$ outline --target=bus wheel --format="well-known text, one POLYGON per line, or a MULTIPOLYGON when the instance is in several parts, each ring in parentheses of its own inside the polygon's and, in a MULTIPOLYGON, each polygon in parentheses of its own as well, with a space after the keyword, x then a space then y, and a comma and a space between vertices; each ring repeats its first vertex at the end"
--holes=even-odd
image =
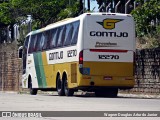
POLYGON ((32 88, 32 78, 29 82, 29 87, 30 95, 36 95, 37 93, 37 89, 32 88))
POLYGON ((118 92, 118 88, 111 88, 107 89, 97 90, 96 89, 95 94, 98 98, 99 97, 117 97, 118 92))
POLYGON ((68 96, 73 96, 74 92, 74 89, 72 89, 68 88, 68 82, 66 76, 64 79, 64 87, 65 95, 68 96))
POLYGON ((64 84, 61 80, 59 75, 57 78, 57 83, 56 81, 57 86, 56 84, 57 88, 57 91, 59 96, 64 96, 65 95, 64 90, 64 85, 62 84, 64 84))

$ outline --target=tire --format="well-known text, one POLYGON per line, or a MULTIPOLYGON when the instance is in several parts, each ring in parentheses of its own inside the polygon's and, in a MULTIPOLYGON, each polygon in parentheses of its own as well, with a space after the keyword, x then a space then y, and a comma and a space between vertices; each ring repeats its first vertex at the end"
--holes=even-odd
POLYGON ((65 95, 64 90, 64 85, 63 80, 62 82, 59 75, 57 78, 56 87, 57 85, 56 89, 57 87, 57 92, 59 96, 64 96, 65 95))
POLYGON ((68 86, 68 82, 66 76, 64 79, 64 87, 65 95, 68 96, 73 96, 74 94, 74 89, 69 89, 68 86))
POLYGON ((98 97, 113 97, 111 98, 117 97, 118 93, 118 88, 111 88, 107 89, 104 89, 95 91, 95 95, 98 97))
POLYGON ((30 95, 37 95, 37 91, 39 90, 32 88, 32 78, 29 83, 29 87, 30 95))

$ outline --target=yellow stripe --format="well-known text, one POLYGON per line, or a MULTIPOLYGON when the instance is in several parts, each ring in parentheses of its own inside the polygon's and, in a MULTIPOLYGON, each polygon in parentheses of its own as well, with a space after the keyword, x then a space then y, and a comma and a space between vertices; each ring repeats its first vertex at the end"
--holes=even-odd
POLYGON ((116 76, 133 76, 133 63, 121 62, 84 62, 83 67, 88 68, 90 68, 90 75, 101 75, 116 76))
POLYGON ((46 52, 42 52, 42 59, 44 68, 45 78, 46 76, 47 87, 53 87, 54 84, 53 79, 56 77, 54 76, 53 75, 53 65, 49 65, 47 61, 47 57, 46 52))

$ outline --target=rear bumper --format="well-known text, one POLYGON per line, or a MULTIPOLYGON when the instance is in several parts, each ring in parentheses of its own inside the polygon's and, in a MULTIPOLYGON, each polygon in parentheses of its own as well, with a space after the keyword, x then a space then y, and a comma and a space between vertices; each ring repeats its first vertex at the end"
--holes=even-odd
POLYGON ((134 87, 132 86, 129 87, 128 85, 128 87, 124 86, 105 86, 107 87, 101 86, 79 86, 77 89, 84 91, 93 92, 99 90, 111 89, 109 88, 113 89, 111 88, 115 89, 113 88, 120 89, 124 89, 124 90, 128 89, 132 89, 134 87))
POLYGON ((92 89, 107 88, 114 88, 125 89, 129 89, 133 88, 135 84, 135 80, 133 76, 129 77, 121 77, 123 76, 117 77, 111 77, 113 78, 109 80, 105 80, 104 77, 105 76, 92 76, 82 75, 77 87, 80 89, 92 89))

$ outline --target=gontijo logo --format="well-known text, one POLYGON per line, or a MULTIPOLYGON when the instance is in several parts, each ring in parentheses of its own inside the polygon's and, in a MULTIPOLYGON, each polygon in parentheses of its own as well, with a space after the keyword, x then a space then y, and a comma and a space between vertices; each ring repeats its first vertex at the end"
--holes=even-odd
POLYGON ((115 24, 118 22, 122 21, 124 19, 104 19, 103 22, 96 22, 99 24, 103 26, 103 28, 108 29, 110 30, 115 28, 115 24))
MULTIPOLYGON (((96 37, 94 36, 99 37, 128 37, 129 35, 129 33, 122 30, 126 30, 124 29, 119 28, 119 30, 118 27, 116 27, 116 24, 124 19, 116 19, 106 18, 108 19, 104 19, 103 22, 96 21, 98 22, 95 22, 101 25, 102 25, 103 28, 107 30, 103 31, 105 30, 101 31, 101 29, 98 30, 96 27, 95 30, 89 32, 89 35, 93 37, 96 37), (117 29, 116 29, 113 28, 117 28, 117 29), (114 30, 113 30, 111 29, 115 29, 114 30)), ((123 26, 125 27, 124 24, 123 26)))

